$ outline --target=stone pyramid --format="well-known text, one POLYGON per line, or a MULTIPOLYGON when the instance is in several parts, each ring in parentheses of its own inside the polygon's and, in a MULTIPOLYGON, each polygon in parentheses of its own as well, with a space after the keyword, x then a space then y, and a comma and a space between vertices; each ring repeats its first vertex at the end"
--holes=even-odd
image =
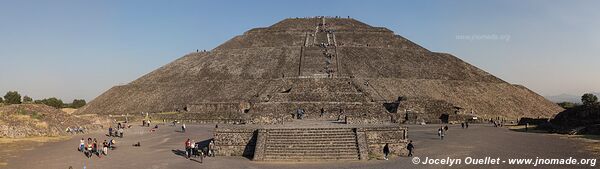
POLYGON ((83 114, 115 115, 149 113, 153 117, 161 119, 176 119, 203 122, 237 122, 269 124, 291 121, 296 109, 304 109, 308 119, 335 120, 348 117, 352 123, 421 122, 435 123, 476 118, 481 119, 503 118, 514 119, 521 117, 550 117, 561 111, 560 107, 522 86, 510 84, 450 54, 432 52, 385 28, 371 26, 354 19, 331 17, 285 19, 269 27, 252 29, 207 52, 190 53, 127 84, 113 87, 96 98, 76 113, 83 114))

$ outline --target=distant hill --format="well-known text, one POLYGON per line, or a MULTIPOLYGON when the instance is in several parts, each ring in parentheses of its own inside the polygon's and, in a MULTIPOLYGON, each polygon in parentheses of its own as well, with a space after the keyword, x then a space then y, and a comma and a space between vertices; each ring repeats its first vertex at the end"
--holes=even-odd
MULTIPOLYGON (((578 95, 565 94, 561 94, 559 95, 547 96, 543 96, 547 99, 553 102, 557 103, 564 102, 568 102, 577 103, 581 104, 581 96, 584 94, 578 95)), ((593 94, 600 97, 600 92, 592 92, 592 94, 593 94)))

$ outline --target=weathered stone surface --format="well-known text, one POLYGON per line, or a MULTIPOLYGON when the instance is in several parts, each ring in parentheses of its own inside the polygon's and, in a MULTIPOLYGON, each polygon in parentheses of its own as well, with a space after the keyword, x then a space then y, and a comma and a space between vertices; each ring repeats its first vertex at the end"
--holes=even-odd
MULTIPOLYGON (((454 107, 460 107, 463 111, 470 112, 481 118, 503 117, 513 119, 524 117, 550 117, 561 111, 560 107, 522 86, 510 84, 450 54, 432 52, 404 38, 385 28, 374 27, 353 19, 337 18, 310 18, 306 19, 286 19, 269 27, 253 29, 224 43, 211 51, 188 54, 125 85, 113 87, 76 112, 80 114, 135 114, 141 112, 159 113, 164 112, 181 112, 183 115, 173 114, 169 115, 157 114, 157 118, 172 119, 191 118, 200 121, 219 121, 228 122, 237 121, 251 123, 280 124, 290 120, 296 108, 306 109, 307 118, 329 120, 339 118, 341 109, 347 113, 342 116, 361 116, 366 113, 370 120, 363 119, 358 122, 404 122, 402 112, 388 112, 384 105, 402 97, 398 110, 407 109, 424 114, 419 118, 429 123, 437 123, 442 113, 453 113, 454 107), (321 108, 327 113, 320 116, 321 108)), ((449 117, 458 120, 465 117, 449 117)))
POLYGON ((297 128, 289 127, 257 126, 249 125, 232 126, 229 125, 218 128, 215 132, 215 144, 217 148, 217 155, 228 156, 245 156, 257 161, 270 160, 298 161, 309 160, 366 160, 372 158, 378 158, 382 157, 382 148, 388 142, 392 154, 396 156, 402 156, 407 155, 406 146, 407 142, 406 137, 407 128, 388 125, 375 126, 363 125, 343 125, 331 126, 326 128, 304 127, 297 128))

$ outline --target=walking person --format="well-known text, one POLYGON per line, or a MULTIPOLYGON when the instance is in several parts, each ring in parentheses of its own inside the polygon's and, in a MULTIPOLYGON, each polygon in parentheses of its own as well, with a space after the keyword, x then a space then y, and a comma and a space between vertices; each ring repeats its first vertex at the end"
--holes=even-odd
POLYGON ((190 153, 192 157, 197 157, 196 149, 195 145, 196 145, 194 140, 192 140, 190 146, 190 150, 191 148, 190 152, 192 153, 190 153))
POLYGON ((412 144, 412 140, 410 140, 407 146, 407 148, 409 151, 409 152, 408 156, 411 157, 413 156, 414 145, 412 144))
POLYGON ((191 147, 191 142, 189 138, 188 138, 184 144, 185 144, 185 146, 186 158, 189 159, 191 154, 191 149, 190 151, 191 147))
POLYGON ((182 127, 182 132, 185 132, 186 130, 185 122, 184 124, 183 122, 181 129, 182 127))
POLYGON ((210 157, 214 157, 215 155, 214 151, 215 147, 214 142, 215 141, 211 140, 208 146, 208 154, 210 157))
POLYGON ((387 142, 383 148, 384 158, 386 160, 388 160, 388 156, 390 152, 389 146, 387 142))
POLYGON ((122 138, 123 138, 123 134, 124 130, 123 128, 120 128, 118 132, 119 132, 119 137, 122 138))

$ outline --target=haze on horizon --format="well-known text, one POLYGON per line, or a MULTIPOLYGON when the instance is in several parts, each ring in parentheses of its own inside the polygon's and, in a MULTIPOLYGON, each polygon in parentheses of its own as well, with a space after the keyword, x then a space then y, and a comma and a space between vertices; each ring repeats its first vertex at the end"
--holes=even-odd
POLYGON ((37 99, 52 97, 57 97, 69 102, 76 98, 91 100, 113 86, 128 83, 153 70, 197 49, 209 50, 252 28, 269 26, 287 17, 324 16, 350 16, 373 26, 387 27, 396 33, 432 51, 450 53, 510 83, 523 85, 544 96, 567 94, 580 96, 583 92, 600 92, 600 79, 598 75, 600 67, 600 20, 599 1, 565 1, 550 3, 539 1, 417 1, 392 1, 364 2, 358 1, 311 1, 293 2, 267 1, 252 2, 242 1, 178 1, 174 2, 158 1, 60 1, 3 1, 0 10, 0 94, 14 90, 37 99))

